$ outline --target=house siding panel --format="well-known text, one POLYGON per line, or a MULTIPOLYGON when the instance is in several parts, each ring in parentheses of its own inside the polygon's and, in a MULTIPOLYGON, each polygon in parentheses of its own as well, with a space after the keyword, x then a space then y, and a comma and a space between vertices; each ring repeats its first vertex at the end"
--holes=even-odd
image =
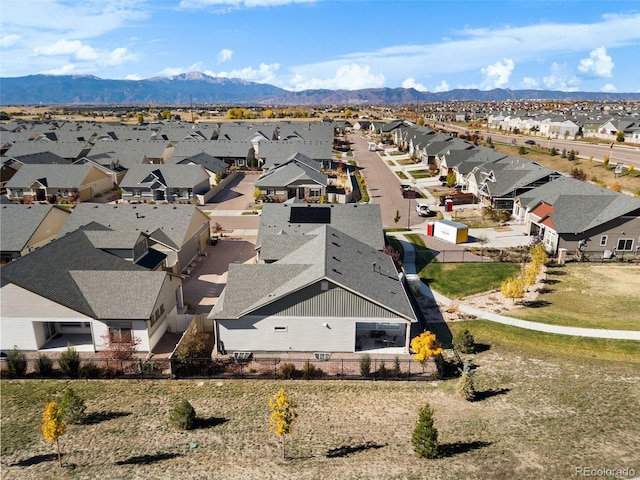
POLYGON ((37 248, 51 241, 59 232, 63 226, 70 214, 68 211, 64 211, 58 208, 52 208, 38 227, 28 242, 28 247, 37 248))
POLYGON ((254 312, 258 315, 289 316, 303 316, 314 315, 332 317, 352 317, 365 318, 372 317, 390 319, 399 318, 396 314, 348 291, 334 285, 325 291, 321 291, 320 282, 298 291, 291 293, 287 297, 270 304, 254 312))
POLYGON ((242 351, 263 352, 285 352, 289 351, 306 352, 322 351, 331 352, 354 352, 356 323, 362 319, 358 318, 312 317, 303 318, 292 316, 270 316, 264 317, 251 316, 236 320, 226 320, 218 321, 218 334, 226 352, 242 351), (275 327, 285 327, 287 331, 278 331, 275 327))

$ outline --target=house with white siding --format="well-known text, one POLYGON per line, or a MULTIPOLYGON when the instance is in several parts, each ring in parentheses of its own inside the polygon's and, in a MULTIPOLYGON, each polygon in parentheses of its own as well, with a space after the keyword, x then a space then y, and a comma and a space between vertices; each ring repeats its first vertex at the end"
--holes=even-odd
POLYGON ((4 353, 15 348, 25 351, 47 350, 47 345, 55 338, 64 344, 67 337, 71 345, 80 345, 83 351, 100 351, 108 347, 109 339, 116 342, 131 338, 139 339, 138 350, 143 352, 152 350, 167 329, 168 315, 175 315, 177 307, 182 304, 182 282, 180 277, 167 272, 150 270, 134 262, 99 248, 100 236, 81 230, 76 230, 0 268, 2 281, 0 289, 0 348, 4 353))

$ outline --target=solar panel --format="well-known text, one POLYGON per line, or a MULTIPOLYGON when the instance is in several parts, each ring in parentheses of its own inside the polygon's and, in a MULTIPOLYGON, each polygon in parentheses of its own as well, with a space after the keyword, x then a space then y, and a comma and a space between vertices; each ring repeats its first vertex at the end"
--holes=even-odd
POLYGON ((331 224, 331 207, 316 207, 306 206, 304 207, 292 207, 291 209, 289 223, 308 224, 331 224))

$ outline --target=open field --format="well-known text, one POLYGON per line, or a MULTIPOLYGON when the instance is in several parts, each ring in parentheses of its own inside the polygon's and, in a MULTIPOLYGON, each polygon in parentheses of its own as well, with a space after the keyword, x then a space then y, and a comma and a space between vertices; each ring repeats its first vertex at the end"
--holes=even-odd
POLYGON ((520 264, 503 262, 469 263, 448 263, 430 262, 418 272, 419 277, 434 290, 450 298, 458 299, 490 290, 499 289, 503 280, 511 276, 518 275, 521 269, 520 264))
POLYGON ((426 383, 367 381, 358 382, 294 381, 74 381, 73 388, 87 400, 88 425, 72 425, 61 441, 64 463, 75 465, 62 476, 54 456, 55 448, 42 440, 38 428, 45 402, 55 397, 69 381, 2 381, 2 479, 94 478, 109 479, 157 478, 322 479, 526 479, 530 478, 561 479, 572 478, 576 466, 640 469, 640 417, 637 413, 640 390, 639 365, 572 358, 570 353, 539 351, 527 344, 521 346, 483 321, 457 323, 471 328, 478 342, 486 344, 483 352, 472 357, 477 366, 476 385, 482 400, 471 403, 455 398, 456 379, 426 383), (289 461, 282 461, 281 445, 268 429, 268 399, 283 384, 299 406, 298 428, 287 444, 289 461), (419 460, 413 453, 410 440, 419 409, 427 401, 433 407, 443 455, 436 460, 419 460), (184 433, 170 430, 166 425, 167 411, 182 397, 189 399, 202 419, 200 428, 184 433))
POLYGON ((544 287, 539 294, 534 307, 527 307, 512 311, 508 315, 522 319, 558 325, 627 330, 640 330, 640 266, 611 264, 599 265, 584 263, 570 263, 563 267, 552 267, 548 269, 544 287))

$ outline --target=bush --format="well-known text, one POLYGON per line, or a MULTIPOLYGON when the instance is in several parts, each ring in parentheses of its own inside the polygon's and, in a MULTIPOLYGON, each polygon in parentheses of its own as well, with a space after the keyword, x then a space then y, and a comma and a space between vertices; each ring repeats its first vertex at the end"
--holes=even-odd
POLYGON ((387 377, 389 372, 388 371, 385 364, 384 360, 381 360, 378 367, 377 375, 378 377, 383 379, 387 377))
POLYGON ((59 406, 62 412, 62 417, 67 423, 80 424, 84 422, 86 406, 84 401, 71 387, 67 387, 63 392, 62 398, 59 404, 59 406))
POLYGON ((174 407, 169 416, 169 425, 173 428, 184 430, 188 430, 193 428, 195 424, 196 416, 195 410, 189 402, 185 399, 183 399, 174 407))
POLYGON ((455 333, 453 337, 453 344, 456 349, 462 353, 475 353, 475 343, 473 335, 469 332, 468 328, 455 333))
POLYGON ((67 376, 71 378, 78 378, 81 364, 79 353, 72 347, 68 347, 61 355, 59 361, 60 370, 67 376))
POLYGON ((284 363, 280 366, 279 373, 279 378, 284 379, 292 379, 296 378, 298 373, 294 364, 292 363, 284 363))
POLYGON ((7 354, 7 360, 9 376, 13 378, 20 377, 24 376, 26 372, 27 368, 27 362, 25 353, 15 348, 7 354))
POLYGON ((554 147, 552 147, 550 153, 551 156, 557 156, 558 154, 558 152, 556 148, 554 147))
POLYGON ((79 370, 79 377, 86 379, 94 379, 109 378, 109 371, 105 368, 92 362, 83 363, 79 370))
POLYGON ((459 380, 457 384, 456 389, 458 396, 468 401, 472 401, 476 398, 476 393, 473 378, 473 373, 468 371, 463 371, 459 380))
POLYGON ((37 374, 44 377, 52 375, 53 369, 53 361, 47 355, 43 354, 39 354, 38 358, 36 362, 35 369, 37 374))
POLYGON ((369 377, 371 373, 371 359, 369 355, 365 354, 360 357, 360 364, 359 362, 360 372, 361 376, 365 377, 369 377))
POLYGON ((307 362, 303 365, 302 370, 302 375, 304 379, 309 380, 315 378, 319 375, 321 371, 313 364, 309 362, 307 362))
POLYGON ((394 359, 393 372, 394 376, 399 377, 401 376, 401 369, 399 356, 395 356, 394 359))

